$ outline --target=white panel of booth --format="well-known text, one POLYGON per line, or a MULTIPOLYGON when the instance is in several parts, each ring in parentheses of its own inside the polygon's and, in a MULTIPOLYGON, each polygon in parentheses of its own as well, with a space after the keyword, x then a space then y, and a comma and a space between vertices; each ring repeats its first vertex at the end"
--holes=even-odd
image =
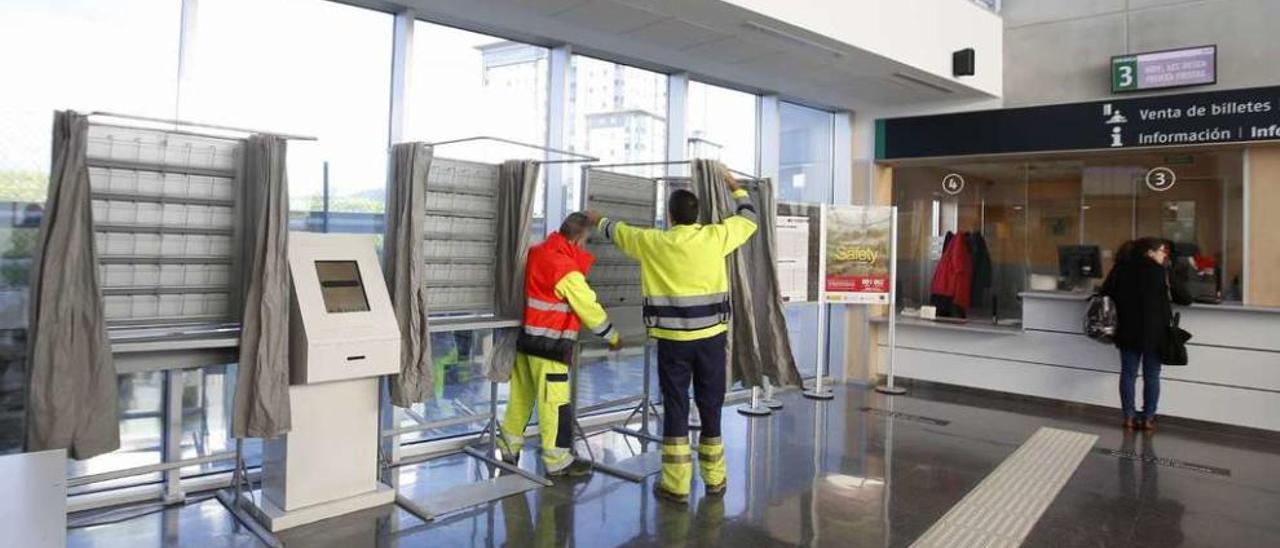
POLYGON ((490 313, 494 310, 496 239, 498 165, 435 157, 429 172, 426 193, 426 226, 424 238, 428 308, 432 313, 466 312, 471 313, 490 313))
MULTIPOLYGON (((587 169, 585 183, 586 209, 599 211, 607 217, 638 227, 651 227, 655 226, 658 184, 651 178, 587 169)), ((587 248, 597 259, 587 280, 597 293, 600 302, 607 307, 642 306, 642 300, 639 263, 626 256, 598 233, 589 240, 587 248)))
POLYGON ((237 189, 243 141, 238 139, 185 135, 150 129, 125 128, 96 124, 90 126, 87 150, 100 277, 108 326, 227 322, 238 315, 237 245, 239 207, 237 189))

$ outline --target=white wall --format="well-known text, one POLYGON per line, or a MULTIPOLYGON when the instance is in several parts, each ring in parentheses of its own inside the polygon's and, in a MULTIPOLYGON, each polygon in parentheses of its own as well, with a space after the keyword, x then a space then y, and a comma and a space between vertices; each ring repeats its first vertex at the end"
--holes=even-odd
POLYGON ((1004 0, 1004 15, 1007 50, 1005 54, 1005 89, 1006 107, 1084 101, 1110 97, 1110 56, 1130 53, 1214 44, 1218 46, 1218 84, 1211 86, 1169 90, 1163 93, 1184 93, 1272 85, 1280 82, 1275 60, 1280 57, 1280 40, 1276 39, 1275 24, 1280 18, 1280 1, 1268 0, 1004 0))
POLYGON ((971 87, 992 96, 1001 96, 1003 83, 1003 24, 1000 16, 966 0, 723 0, 730 3, 928 72, 936 76, 971 87), (952 78, 952 52, 969 47, 975 48, 977 63, 974 77, 952 78))

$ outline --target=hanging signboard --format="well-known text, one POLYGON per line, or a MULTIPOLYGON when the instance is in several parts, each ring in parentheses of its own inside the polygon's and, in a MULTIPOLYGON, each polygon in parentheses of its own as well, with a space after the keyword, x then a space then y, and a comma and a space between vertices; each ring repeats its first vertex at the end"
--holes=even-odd
POLYGON ((893 235, 892 208, 887 206, 856 206, 834 205, 827 208, 824 221, 825 229, 824 247, 825 260, 824 283, 827 302, 835 303, 888 304, 890 296, 891 247, 893 235))
POLYGON ((1211 84, 1216 83, 1216 45, 1142 53, 1132 55, 1114 56, 1111 60, 1111 80, 1112 92, 1116 93, 1211 84))
POLYGON ((1280 140, 1280 87, 1270 87, 1123 99, 876 120, 876 153, 879 160, 1018 153, 1089 150, 1118 150, 1138 148, 1204 145, 1280 140))
POLYGON ((778 249, 777 265, 781 294, 783 302, 804 302, 809 300, 809 282, 810 221, 807 216, 777 215, 776 219, 777 251, 778 249))

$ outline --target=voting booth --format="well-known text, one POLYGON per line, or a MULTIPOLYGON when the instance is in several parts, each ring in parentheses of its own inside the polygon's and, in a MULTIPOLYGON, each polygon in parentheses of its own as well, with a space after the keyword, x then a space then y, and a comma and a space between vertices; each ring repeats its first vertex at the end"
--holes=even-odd
POLYGON ((257 516, 272 532, 393 502, 394 490, 378 481, 379 376, 399 373, 400 336, 372 238, 366 235, 326 234, 291 232, 288 261, 293 284, 290 329, 290 391, 292 426, 289 434, 264 442, 262 496, 258 498, 257 516))

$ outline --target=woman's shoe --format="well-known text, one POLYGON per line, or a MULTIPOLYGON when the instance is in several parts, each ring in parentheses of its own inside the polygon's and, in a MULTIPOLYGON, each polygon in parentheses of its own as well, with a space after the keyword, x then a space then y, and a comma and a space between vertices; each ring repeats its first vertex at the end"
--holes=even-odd
POLYGON ((1124 419, 1123 426, 1124 430, 1135 430, 1139 428, 1139 425, 1136 419, 1132 417, 1128 417, 1124 419))
POLYGON ((1154 432, 1156 429, 1156 424, 1154 419, 1144 419, 1140 424, 1140 428, 1145 431, 1150 432, 1154 432))

